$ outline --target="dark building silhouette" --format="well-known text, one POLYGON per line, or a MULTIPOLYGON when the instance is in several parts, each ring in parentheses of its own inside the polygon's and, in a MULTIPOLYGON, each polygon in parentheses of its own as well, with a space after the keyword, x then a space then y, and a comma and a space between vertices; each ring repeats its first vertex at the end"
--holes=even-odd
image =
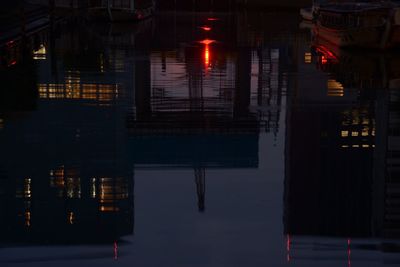
POLYGON ((353 64, 357 59, 346 53, 330 53, 318 47, 315 57, 306 52, 304 58, 305 62, 300 63, 300 68, 308 69, 307 65, 315 60, 320 69, 331 72, 332 76, 315 79, 314 85, 303 82, 299 82, 296 88, 289 94, 288 101, 286 139, 285 204, 284 221, 285 233, 295 236, 380 237, 397 238, 399 226, 397 218, 398 208, 396 200, 397 184, 395 176, 396 169, 393 164, 397 145, 395 119, 396 109, 392 103, 397 101, 395 90, 389 90, 388 86, 396 84, 395 68, 387 68, 384 77, 391 77, 387 80, 374 80, 374 84, 367 83, 368 72, 384 64, 390 64, 394 61, 376 60, 375 56, 363 56, 364 64, 355 69, 353 64))

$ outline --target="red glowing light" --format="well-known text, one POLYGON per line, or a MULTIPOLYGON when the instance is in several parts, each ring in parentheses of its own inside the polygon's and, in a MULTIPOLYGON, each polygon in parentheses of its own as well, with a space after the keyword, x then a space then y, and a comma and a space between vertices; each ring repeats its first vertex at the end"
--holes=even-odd
POLYGON ((324 64, 328 63, 328 59, 323 55, 322 54, 321 60, 322 64, 324 64))
POLYGON ((205 45, 209 45, 212 44, 216 42, 215 40, 206 39, 199 42, 200 43, 205 45))
POLYGON ((347 243, 348 246, 347 250, 348 262, 348 267, 351 267, 351 240, 352 239, 348 238, 347 243))
POLYGON ((17 62, 18 61, 14 60, 10 62, 9 65, 9 66, 13 66, 17 64, 17 62))
POLYGON ((206 26, 199 27, 205 31, 211 31, 212 28, 207 26, 206 26))
POLYGON ((118 245, 116 241, 114 243, 114 260, 117 260, 118 258, 118 245))
POLYGON ((210 45, 216 42, 215 40, 205 39, 206 40, 199 41, 199 43, 204 45, 204 55, 203 53, 205 68, 206 66, 206 70, 210 68, 211 66, 211 52, 210 45))
POLYGON ((327 47, 323 46, 318 46, 316 49, 316 51, 322 55, 321 58, 321 62, 322 64, 326 64, 330 61, 336 61, 337 59, 337 58, 334 53, 330 51, 327 47))
POLYGON ((210 52, 209 47, 210 46, 206 45, 204 55, 204 59, 206 67, 208 67, 210 63, 210 52))
POLYGON ((207 18, 208 21, 216 21, 219 19, 215 18, 211 17, 212 18, 207 18))

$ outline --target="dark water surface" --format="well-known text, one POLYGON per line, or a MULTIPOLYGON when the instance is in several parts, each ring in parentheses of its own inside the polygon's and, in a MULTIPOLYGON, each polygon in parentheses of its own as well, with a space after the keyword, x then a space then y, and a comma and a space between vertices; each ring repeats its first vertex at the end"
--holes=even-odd
POLYGON ((62 22, 32 36, 11 42, 1 48, 0 151, 0 266, 354 266, 396 266, 400 264, 400 133, 400 56, 392 52, 341 51, 312 38, 308 25, 299 25, 298 13, 266 12, 258 13, 163 13, 140 24, 109 24, 82 22, 62 22))

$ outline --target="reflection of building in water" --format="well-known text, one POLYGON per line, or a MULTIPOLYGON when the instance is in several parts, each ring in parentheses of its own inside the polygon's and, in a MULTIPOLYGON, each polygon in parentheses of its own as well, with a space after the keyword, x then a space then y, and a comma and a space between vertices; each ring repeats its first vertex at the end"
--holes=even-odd
MULTIPOLYGON (((298 59, 298 75, 303 79, 298 79, 296 86, 288 95, 285 159, 284 229, 286 238, 287 261, 309 259, 310 251, 319 251, 318 257, 329 261, 334 257, 351 265, 354 251, 368 250, 371 255, 399 251, 399 244, 395 239, 399 237, 400 222, 399 218, 400 210, 398 198, 397 160, 398 140, 397 106, 399 101, 397 91, 399 75, 396 60, 383 54, 350 53, 345 51, 335 50, 323 45, 315 47, 315 51, 311 52, 308 47, 299 47, 298 55, 304 55, 298 59), (374 237, 367 241, 352 237, 374 237), (328 255, 324 251, 339 251, 328 255), (306 80, 302 77, 314 77, 306 80), (322 236, 335 238, 318 238, 322 236)), ((387 256, 379 255, 383 260, 387 256)))
MULTIPOLYGON (((354 67, 341 69, 339 73, 333 72, 329 78, 327 74, 316 71, 315 66, 308 64, 315 60, 323 65, 323 69, 332 70, 328 65, 333 61, 323 61, 329 53, 321 53, 315 58, 305 49, 304 58, 299 58, 299 71, 300 75, 314 76, 313 84, 301 78, 288 98, 286 145, 285 203, 284 220, 285 233, 293 237, 298 236, 371 237, 395 238, 399 236, 400 227, 398 197, 398 187, 396 163, 398 140, 397 110, 398 98, 396 90, 386 90, 387 81, 374 80, 375 86, 361 82, 364 73, 354 67), (350 80, 343 78, 345 74, 358 78, 350 80)), ((342 63, 338 62, 344 58, 332 54, 335 64, 341 64, 342 67, 355 60, 350 55, 346 55, 346 60, 342 63)), ((372 62, 368 62, 367 55, 364 59, 364 72, 376 67, 375 56, 371 57, 372 62)))
MULTIPOLYGON (((188 127, 188 122, 193 121, 193 125, 207 122, 209 132, 219 128, 226 129, 222 124, 248 123, 254 127, 266 126, 267 131, 277 132, 280 116, 280 107, 282 103, 282 97, 288 88, 288 74, 292 63, 287 59, 293 48, 282 40, 275 40, 270 44, 265 41, 265 36, 255 30, 253 41, 246 43, 242 40, 247 34, 248 29, 243 29, 236 24, 243 22, 229 16, 215 17, 211 23, 207 16, 198 15, 189 22, 193 23, 186 34, 178 35, 174 38, 163 38, 162 47, 150 55, 150 62, 138 60, 137 66, 143 66, 135 76, 140 77, 150 77, 151 83, 136 83, 136 111, 133 115, 135 125, 148 124, 153 128, 162 123, 173 123, 176 131, 180 120, 182 130, 188 127), (221 126, 211 124, 219 119, 221 126), (203 27, 208 29, 205 34, 203 27)), ((173 25, 161 19, 166 25, 161 27, 159 35, 172 35, 176 25, 181 25, 188 18, 177 16, 173 25)), ((238 128, 250 129, 242 125, 238 128)))
POLYGON ((205 170, 211 168, 258 168, 258 143, 260 130, 277 134, 281 118, 280 110, 288 85, 288 74, 292 63, 289 59, 293 44, 282 39, 269 43, 261 31, 254 30, 254 42, 248 43, 244 42, 248 29, 237 25, 244 21, 238 21, 235 16, 222 15, 211 19, 205 15, 197 15, 193 17, 177 16, 173 20, 160 17, 160 27, 154 38, 161 38, 160 47, 156 47, 150 54, 144 54, 137 57, 135 65, 135 99, 134 108, 128 119, 131 147, 135 147, 134 160, 136 168, 154 167, 165 168, 191 168, 195 170, 199 209, 204 211, 205 170), (179 28, 180 34, 176 33, 178 25, 190 25, 179 28))
POLYGON ((53 242, 92 242, 118 239, 122 235, 131 234, 133 230, 133 172, 125 162, 125 157, 119 146, 118 130, 114 127, 115 118, 109 116, 113 111, 105 111, 103 106, 96 105, 85 108, 74 103, 59 103, 55 106, 51 101, 46 99, 39 104, 39 110, 18 124, 12 122, 1 132, 3 152, 1 156, 4 170, 6 192, 2 201, 3 214, 6 219, 2 220, 3 240, 40 241, 47 240, 53 242), (80 111, 70 112, 77 107, 80 111), (30 130, 25 132, 24 127, 30 130))
POLYGON ((9 120, 1 133, 3 145, 2 167, 7 178, 7 192, 5 197, 11 205, 2 209, 8 214, 2 229, 9 229, 9 240, 30 237, 32 241, 44 240, 40 233, 47 238, 79 242, 103 235, 96 235, 100 228, 109 238, 131 233, 133 225, 133 168, 193 168, 199 211, 205 211, 206 170, 210 168, 258 168, 259 130, 277 134, 281 118, 280 110, 288 85, 288 73, 293 64, 289 59, 293 47, 282 39, 267 43, 268 38, 256 31, 254 43, 245 44, 240 36, 245 35, 247 29, 239 28, 234 16, 223 16, 209 20, 204 14, 198 17, 176 17, 181 21, 174 26, 160 18, 160 34, 154 37, 157 46, 148 51, 149 42, 135 39, 140 29, 120 29, 118 25, 97 25, 88 30, 82 27, 63 32, 56 39, 54 34, 31 53, 39 74, 36 82, 38 95, 34 100, 38 108, 19 121, 9 120), (178 29, 182 34, 168 34, 178 30, 177 25, 189 25, 178 29), (209 33, 202 29, 212 22, 209 33), (60 230, 66 235, 55 235, 60 230), (20 222, 12 228, 14 220, 20 222), (194 24, 185 24, 188 19, 194 24), (79 239, 78 234, 87 234, 79 239))
POLYGON ((377 145, 375 155, 376 160, 375 164, 374 196, 376 200, 374 204, 374 225, 376 234, 387 238, 400 237, 400 197, 399 163, 400 147, 399 103, 400 99, 398 90, 391 90, 381 94, 382 104, 377 108, 381 116, 381 120, 377 122, 378 127, 377 130, 377 145))
POLYGON ((335 105, 328 106, 323 102, 302 102, 298 99, 291 99, 287 123, 286 171, 285 188, 285 231, 293 235, 370 236, 371 212, 371 195, 373 175, 373 148, 375 144, 372 134, 374 133, 373 107, 365 103, 360 103, 353 105, 339 102, 335 105))
MULTIPOLYGON (((4 242, 71 242, 75 243, 113 241, 133 232, 133 170, 125 153, 124 143, 125 115, 120 107, 125 100, 124 88, 119 84, 130 85, 124 79, 129 66, 119 73, 115 72, 116 61, 112 50, 106 55, 99 44, 89 37, 80 40, 97 51, 87 56, 96 55, 99 64, 92 64, 92 58, 80 57, 79 63, 71 60, 84 54, 85 46, 80 46, 77 35, 83 33, 73 29, 54 41, 54 49, 47 49, 51 44, 44 42, 41 48, 30 55, 37 60, 38 76, 35 80, 35 97, 30 98, 37 110, 20 117, 22 98, 7 97, 9 102, 18 104, 9 108, 5 105, 7 125, 0 133, 3 150, 1 154, 1 208, 4 219, 0 224, 4 242), (101 63, 102 55, 103 51, 105 65, 103 69, 101 63)), ((36 69, 30 68, 29 72, 34 73, 36 69)))
POLYGON ((118 177, 111 168, 109 177, 91 177, 95 172, 84 173, 81 168, 60 166, 48 173, 49 178, 45 180, 45 172, 40 172, 44 175, 34 175, 28 178, 15 178, 14 173, 7 172, 7 180, 14 178, 15 184, 8 182, 6 194, 3 198, 7 203, 7 207, 2 207, 5 218, 2 222, 3 235, 3 242, 11 241, 36 242, 71 242, 76 243, 113 241, 124 235, 132 234, 133 228, 133 215, 132 178, 126 175, 118 177), (16 192, 14 197, 12 191, 16 192))

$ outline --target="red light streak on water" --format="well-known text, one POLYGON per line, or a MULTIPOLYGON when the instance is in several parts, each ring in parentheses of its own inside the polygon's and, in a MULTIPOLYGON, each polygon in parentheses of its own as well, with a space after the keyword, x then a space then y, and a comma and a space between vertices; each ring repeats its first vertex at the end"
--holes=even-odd
POLYGON ((287 234, 286 239, 286 244, 287 258, 287 262, 290 262, 291 258, 290 255, 291 243, 290 234, 287 234))
POLYGON ((204 55, 204 59, 206 67, 207 68, 209 66, 210 62, 210 52, 209 47, 210 46, 206 45, 204 55))
POLYGON ((213 29, 211 27, 207 26, 206 26, 199 27, 205 31, 210 31, 213 29))
POLYGON ((347 240, 347 246, 349 247, 347 247, 348 267, 351 267, 351 240, 349 237, 347 240))
POLYGON ((205 39, 201 41, 198 42, 205 45, 209 45, 215 43, 216 41, 215 40, 205 39))
POLYGON ((117 260, 118 258, 118 245, 116 240, 114 243, 114 260, 117 260))
POLYGON ((206 73, 210 67, 212 54, 211 52, 210 45, 216 42, 215 40, 205 39, 201 41, 198 42, 204 45, 203 59, 204 61, 205 67, 206 73))

